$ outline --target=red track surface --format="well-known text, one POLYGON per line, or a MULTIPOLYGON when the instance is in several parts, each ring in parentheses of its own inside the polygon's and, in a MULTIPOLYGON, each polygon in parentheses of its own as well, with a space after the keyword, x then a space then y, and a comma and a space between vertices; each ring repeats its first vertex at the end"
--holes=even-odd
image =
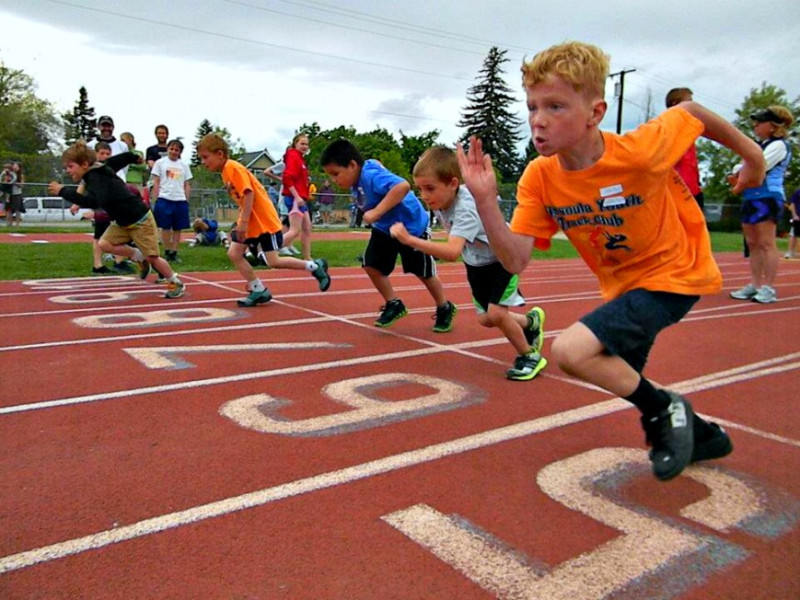
MULTIPOLYGON (((647 367, 650 378, 690 396, 696 410, 727 426, 736 451, 723 460, 691 467, 678 479, 662 484, 650 475, 636 414, 624 403, 563 376, 553 363, 533 382, 515 383, 502 378, 514 352, 498 333, 476 325, 463 266, 446 264, 439 272, 459 311, 452 333, 432 334, 431 301, 417 279, 396 275, 393 282, 411 313, 387 331, 371 326, 381 300, 360 269, 335 269, 331 291, 320 294, 312 277, 287 271, 263 272, 276 300, 253 310, 235 306, 243 285, 231 274, 186 274, 188 295, 176 301, 164 300, 163 289, 131 277, 0 283, 0 598, 226 598, 379 599, 596 598, 767 599, 800 597, 800 459, 798 375, 800 364, 800 262, 782 262, 778 285, 779 303, 765 306, 728 300, 727 292, 747 281, 747 262, 735 255, 720 255, 726 292, 701 301, 683 322, 663 333, 647 367)), ((529 301, 546 308, 548 339, 600 302, 592 276, 578 261, 538 261, 524 275, 521 286, 529 301)))

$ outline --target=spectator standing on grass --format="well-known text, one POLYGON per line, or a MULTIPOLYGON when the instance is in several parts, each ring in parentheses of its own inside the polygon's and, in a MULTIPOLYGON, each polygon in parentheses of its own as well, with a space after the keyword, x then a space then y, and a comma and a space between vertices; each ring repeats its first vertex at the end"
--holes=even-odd
POLYGON ((466 187, 462 185, 456 154, 449 148, 438 146, 425 151, 413 168, 414 181, 423 200, 435 214, 448 234, 447 241, 443 243, 412 236, 400 221, 390 227, 390 234, 402 243, 441 260, 456 261, 460 256, 464 262, 479 322, 484 327, 499 328, 517 352, 513 366, 506 371, 506 377, 511 380, 520 381, 532 380, 548 363, 541 353, 543 344, 545 312, 536 305, 525 316, 508 309, 526 304, 518 289, 518 275, 513 275, 504 269, 492 250, 471 195, 466 187))
POLYGON ((151 171, 152 190, 151 197, 155 199, 153 210, 157 224, 161 231, 165 257, 168 262, 179 262, 178 253, 182 230, 190 228, 189 213, 189 199, 191 191, 191 181, 193 177, 190 167, 180 159, 184 148, 182 141, 176 139, 169 142, 166 156, 155 162, 151 171))
MULTIPOLYGON (((148 168, 144 161, 140 163, 136 163, 129 165, 126 177, 126 182, 140 190, 144 188, 147 182, 148 174, 148 168)), ((136 143, 133 134, 129 132, 125 132, 120 135, 120 140, 126 144, 129 150, 138 156, 144 159, 144 153, 136 149, 136 143)))
MULTIPOLYGON (((774 105, 765 109, 759 110, 750 115, 766 164, 766 175, 758 187, 744 189, 740 218, 749 253, 751 282, 730 294, 731 298, 739 300, 750 300, 760 303, 770 303, 778 301, 774 284, 777 274, 780 257, 776 242, 777 224, 782 214, 785 201, 784 176, 790 162, 792 153, 787 137, 789 128, 795 120, 790 110, 783 106, 774 105)), ((738 165, 730 179, 735 184, 739 176, 741 165, 738 165)))
POLYGON ((229 147, 223 138, 216 134, 208 134, 197 143, 197 155, 208 170, 221 173, 222 180, 231 198, 239 207, 238 217, 231 234, 231 243, 227 253, 231 261, 247 283, 248 296, 237 301, 238 306, 253 307, 270 301, 273 297, 244 256, 249 247, 255 257, 263 250, 267 264, 272 268, 306 270, 318 281, 320 291, 327 291, 332 283, 328 273, 328 263, 323 259, 309 260, 280 256, 277 251, 283 246, 281 221, 263 186, 251 172, 241 164, 229 158, 229 147))
MULTIPOLYGON (((104 142, 108 144, 111 149, 111 155, 115 156, 119 154, 127 152, 130 150, 127 145, 123 141, 116 138, 113 134, 115 127, 113 119, 109 115, 105 115, 98 118, 98 126, 100 133, 95 144, 95 149, 98 142, 104 142)), ((117 174, 123 181, 127 181, 127 177, 128 165, 119 170, 117 174)))
POLYGON ((8 226, 13 226, 15 217, 19 224, 19 214, 21 210, 21 206, 15 207, 12 201, 13 186, 17 179, 17 175, 14 169, 13 163, 6 163, 0 175, 0 192, 2 192, 2 198, 8 226))
POLYGON ((372 283, 385 302, 374 325, 378 327, 388 327, 408 313, 406 306, 396 294, 389 277, 396 267, 397 257, 401 257, 404 272, 414 274, 425 286, 436 305, 433 331, 439 333, 450 332, 458 308, 446 298, 444 287, 437 275, 435 258, 391 237, 390 227, 399 221, 412 236, 428 240, 429 221, 427 212, 407 181, 391 172, 375 159, 364 160, 357 148, 348 140, 341 139, 330 143, 322 153, 321 165, 327 174, 340 188, 357 190, 364 195, 364 220, 373 226, 362 264, 372 283))
POLYGON ((296 238, 300 238, 302 256, 306 260, 311 260, 311 241, 312 225, 309 201, 310 197, 310 183, 308 169, 304 159, 309 147, 309 137, 303 133, 299 133, 293 139, 291 145, 287 148, 282 161, 284 165, 281 177, 282 185, 281 194, 288 213, 289 223, 289 229, 284 238, 284 244, 290 247, 296 238))
MULTIPOLYGON (((693 144, 681 158, 675 166, 675 169, 689 189, 702 211, 704 208, 704 195, 701 188, 697 155, 695 143, 693 144)), ((693 94, 690 88, 674 88, 668 92, 665 101, 666 107, 670 108, 677 105, 682 102, 693 100, 693 94)))
POLYGON ((328 226, 332 224, 332 220, 334 203, 334 194, 329 180, 325 179, 317 195, 320 214, 323 226, 328 226))
POLYGON ((96 152, 82 141, 78 141, 67 149, 62 156, 65 170, 74 182, 84 181, 83 194, 54 181, 48 185, 48 191, 82 207, 94 209, 103 208, 113 221, 101 238, 99 244, 102 251, 129 258, 139 265, 141 278, 146 279, 152 266, 167 282, 166 298, 178 298, 184 294, 185 286, 167 262, 159 256, 157 227, 152 213, 139 194, 120 179, 115 172, 140 159, 130 152, 110 157, 105 164, 96 161, 96 152), (133 241, 137 247, 128 246, 133 241))
POLYGON ((564 372, 631 402, 640 412, 654 475, 662 481, 677 477, 690 462, 725 456, 733 449, 729 438, 721 428, 696 416, 689 402, 677 393, 656 387, 642 374, 658 332, 682 319, 702 295, 717 294, 722 288, 722 276, 714 260, 705 219, 685 185, 674 180, 674 165, 700 134, 718 142, 744 159, 734 194, 762 181, 765 161, 758 146, 729 122, 694 102, 683 102, 622 136, 599 130, 607 108, 604 96, 610 60, 599 48, 578 41, 552 46, 521 66, 532 138, 539 156, 528 164, 518 184, 517 205, 509 228, 496 202, 497 184, 490 156, 483 154, 480 140, 471 137, 468 152, 458 147, 460 171, 475 200, 492 249, 510 273, 521 273, 529 263, 533 248, 547 250, 554 234, 561 228, 597 277, 606 302, 558 334, 550 354, 564 372))
POLYGON ((146 148, 145 159, 148 168, 152 169, 153 165, 161 158, 167 156, 168 147, 167 144, 169 133, 168 127, 164 124, 160 124, 155 127, 154 133, 157 141, 157 143, 146 148))

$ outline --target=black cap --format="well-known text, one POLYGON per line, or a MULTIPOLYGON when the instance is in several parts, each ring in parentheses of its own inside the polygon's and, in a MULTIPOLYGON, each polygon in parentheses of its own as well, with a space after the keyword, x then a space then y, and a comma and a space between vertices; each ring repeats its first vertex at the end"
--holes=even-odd
POLYGON ((109 123, 110 125, 114 126, 114 122, 112 118, 109 116, 105 115, 98 117, 98 125, 105 123, 109 123))
POLYGON ((767 108, 768 109, 762 109, 750 114, 750 119, 759 122, 768 122, 780 125, 783 124, 783 119, 771 110, 767 108))

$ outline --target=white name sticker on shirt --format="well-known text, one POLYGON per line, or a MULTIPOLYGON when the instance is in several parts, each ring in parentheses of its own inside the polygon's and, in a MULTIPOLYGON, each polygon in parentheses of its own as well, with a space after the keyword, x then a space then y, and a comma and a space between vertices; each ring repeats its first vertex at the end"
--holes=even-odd
POLYGON ((603 199, 603 208, 606 209, 614 208, 620 206, 624 206, 626 203, 626 199, 621 196, 614 196, 616 197, 611 197, 603 199))
POLYGON ((621 184, 614 185, 603 188, 600 189, 600 196, 604 197, 616 194, 622 194, 623 188, 621 184))

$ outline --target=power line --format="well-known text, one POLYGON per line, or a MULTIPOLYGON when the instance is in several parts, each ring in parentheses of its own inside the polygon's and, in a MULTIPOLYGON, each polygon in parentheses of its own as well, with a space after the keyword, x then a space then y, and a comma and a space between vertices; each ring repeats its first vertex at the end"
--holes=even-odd
POLYGON ((126 14, 104 9, 83 6, 60 0, 46 0, 49 2, 82 10, 165 27, 235 41, 248 43, 308 55, 360 64, 373 67, 377 67, 422 75, 452 79, 462 81, 474 81, 469 78, 446 74, 438 73, 368 61, 350 57, 337 56, 327 53, 316 52, 293 47, 256 40, 241 37, 152 19, 126 14))

